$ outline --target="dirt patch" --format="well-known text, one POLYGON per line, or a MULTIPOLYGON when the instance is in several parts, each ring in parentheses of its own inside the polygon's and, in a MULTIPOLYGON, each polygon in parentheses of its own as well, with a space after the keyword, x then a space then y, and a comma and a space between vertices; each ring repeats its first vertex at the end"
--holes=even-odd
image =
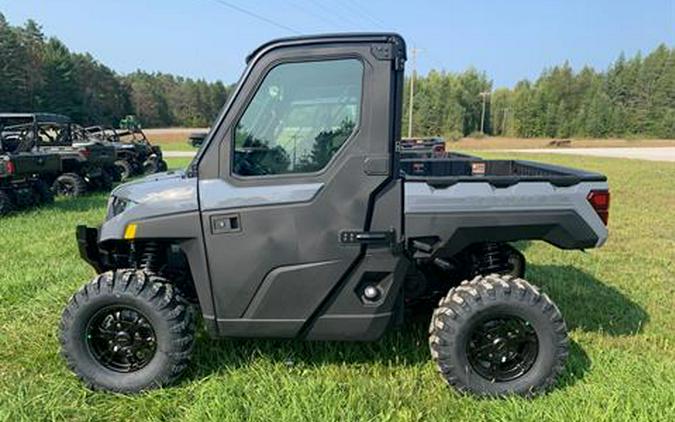
POLYGON ((151 142, 155 142, 163 144, 186 143, 189 135, 195 132, 204 132, 208 131, 208 128, 156 128, 152 129, 144 129, 144 132, 151 142))

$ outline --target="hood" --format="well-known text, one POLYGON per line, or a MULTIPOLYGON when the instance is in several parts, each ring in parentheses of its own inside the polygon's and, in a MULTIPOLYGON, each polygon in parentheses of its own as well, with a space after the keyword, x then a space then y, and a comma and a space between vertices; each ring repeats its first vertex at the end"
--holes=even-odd
POLYGON ((112 191, 113 196, 130 200, 138 204, 128 211, 128 217, 135 218, 140 218, 194 211, 198 209, 197 194, 197 178, 188 178, 183 171, 168 171, 170 172, 157 173, 129 183, 122 184, 112 191))

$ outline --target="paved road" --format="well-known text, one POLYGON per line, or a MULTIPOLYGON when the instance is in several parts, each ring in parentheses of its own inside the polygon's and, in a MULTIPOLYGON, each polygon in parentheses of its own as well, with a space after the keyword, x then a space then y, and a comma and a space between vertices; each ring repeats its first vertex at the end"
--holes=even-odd
MULTIPOLYGON (((581 155, 604 157, 638 159, 654 161, 664 161, 675 162, 675 147, 632 147, 630 148, 572 148, 550 149, 522 149, 506 150, 515 152, 532 153, 561 154, 581 155)), ((192 151, 164 151, 164 157, 193 157, 196 153, 192 151)))
POLYGON ((163 151, 163 155, 164 157, 177 158, 179 157, 184 158, 189 158, 193 157, 196 153, 196 151, 163 151))
POLYGON ((637 147, 623 148, 619 147, 617 148, 571 148, 549 149, 515 149, 510 151, 529 153, 566 154, 618 158, 637 159, 655 161, 664 161, 675 162, 675 147, 637 147))

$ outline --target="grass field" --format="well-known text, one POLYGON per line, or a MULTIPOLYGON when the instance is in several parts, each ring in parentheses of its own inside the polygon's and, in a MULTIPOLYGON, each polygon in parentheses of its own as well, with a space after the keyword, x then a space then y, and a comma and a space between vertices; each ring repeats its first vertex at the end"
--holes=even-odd
POLYGON ((163 129, 146 129, 144 131, 149 140, 154 144, 160 145, 164 151, 195 151, 198 149, 188 144, 187 140, 190 134, 194 132, 199 132, 208 131, 208 128, 167 128, 163 129))
MULTIPOLYGON (((520 245, 528 259, 527 278, 539 285, 558 303, 567 320, 572 340, 571 356, 562 379, 550 394, 533 400, 513 398, 502 400, 466 398, 445 387, 429 359, 425 320, 411 322, 375 343, 365 344, 254 340, 210 340, 202 333, 198 338, 192 367, 177 385, 131 397, 89 392, 69 373, 58 353, 56 323, 69 296, 94 274, 78 257, 74 237, 75 224, 99 225, 104 215, 106 195, 101 194, 75 200, 58 200, 54 205, 0 219, 0 419, 31 421, 49 419, 88 420, 301 420, 314 421, 423 420, 442 421, 533 420, 634 421, 675 420, 675 164, 629 160, 522 155, 529 158, 605 172, 609 177, 613 195, 610 216, 610 239, 604 248, 585 253, 559 250, 538 242, 520 245)), ((171 166, 184 165, 188 160, 172 161, 171 166)))

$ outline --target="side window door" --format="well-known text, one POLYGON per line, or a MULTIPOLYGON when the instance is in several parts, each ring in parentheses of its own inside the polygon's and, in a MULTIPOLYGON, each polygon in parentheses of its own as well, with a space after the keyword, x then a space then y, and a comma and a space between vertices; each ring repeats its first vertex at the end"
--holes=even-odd
POLYGON ((391 157, 393 150, 393 120, 390 95, 394 81, 391 61, 375 57, 372 43, 362 43, 278 48, 254 58, 212 136, 214 141, 207 145, 199 165, 199 202, 217 323, 222 333, 246 333, 246 326, 260 320, 276 335, 294 335, 361 256, 361 246, 342 242, 339 235, 345 231, 369 231, 376 194, 391 182, 391 157))
POLYGON ((239 176, 257 176, 313 173, 323 170, 352 134, 359 123, 361 108, 363 65, 358 59, 330 60, 280 64, 269 72, 236 125, 234 136, 234 152, 232 173, 239 176))

